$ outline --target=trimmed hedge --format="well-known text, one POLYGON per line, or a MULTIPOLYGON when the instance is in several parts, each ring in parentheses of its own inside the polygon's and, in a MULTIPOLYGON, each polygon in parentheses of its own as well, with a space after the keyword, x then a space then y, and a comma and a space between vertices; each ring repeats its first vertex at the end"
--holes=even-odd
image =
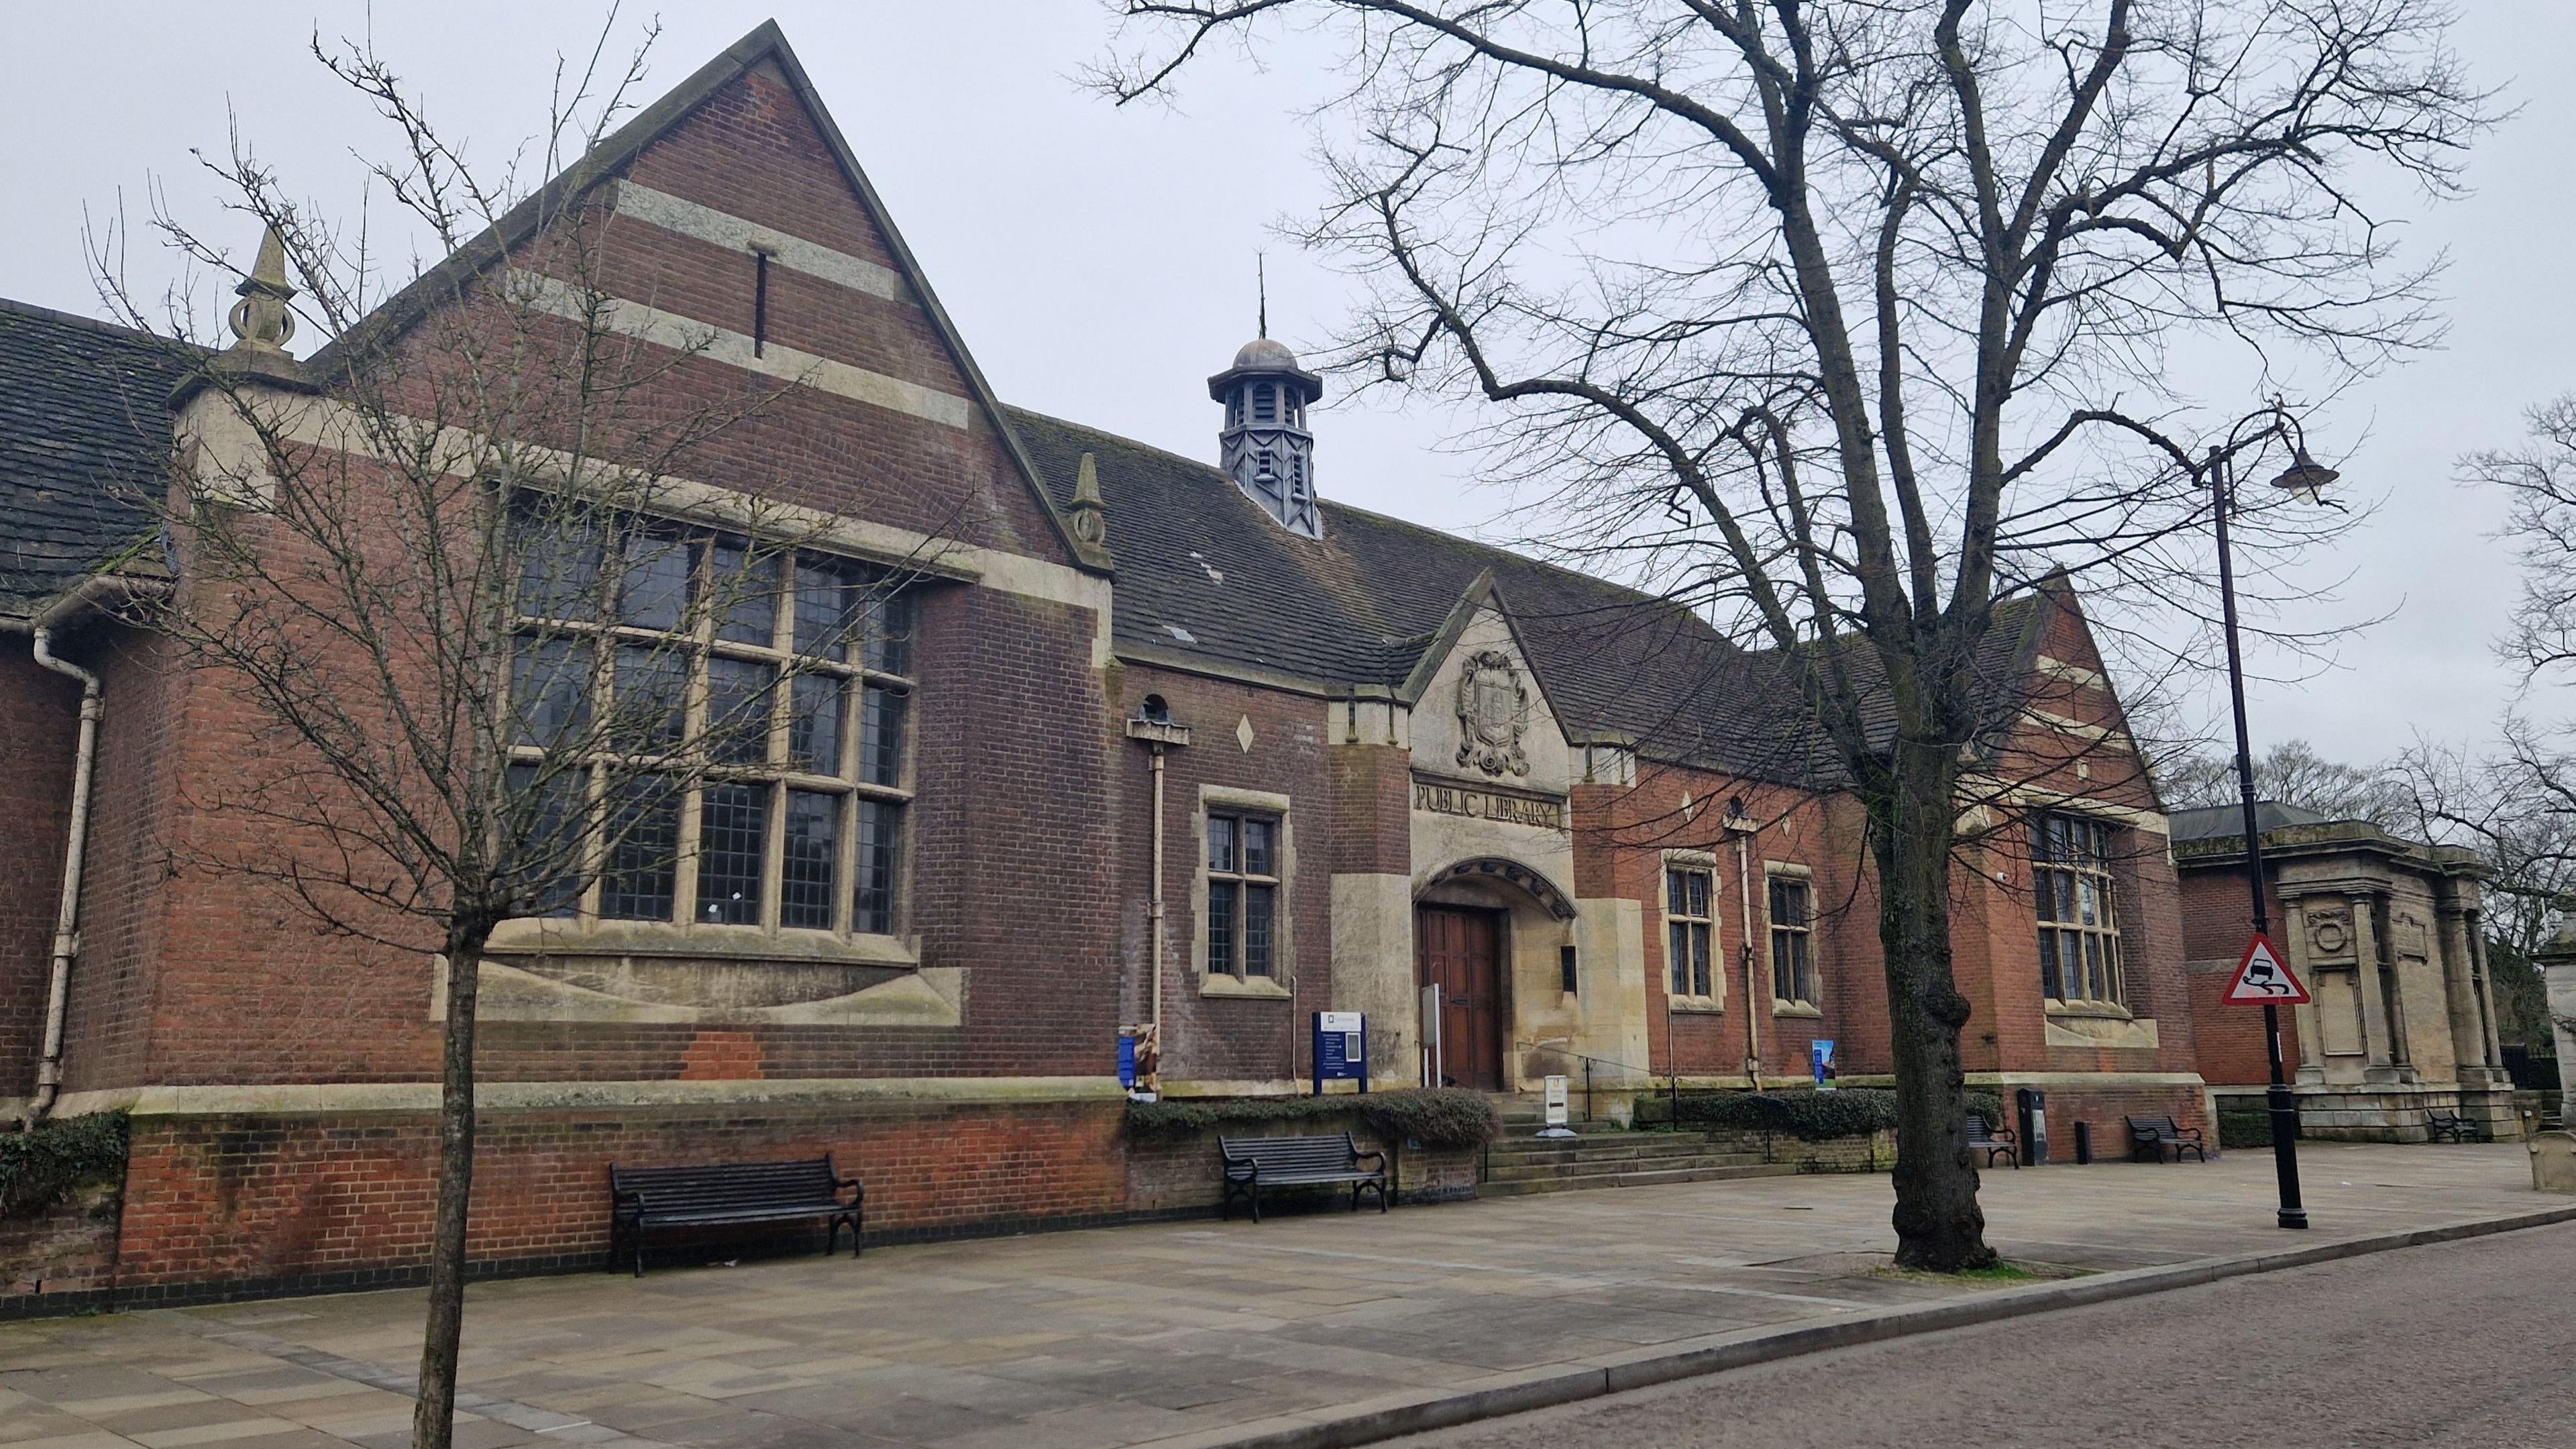
POLYGON ((59 1203, 84 1181, 123 1171, 128 1153, 129 1119, 124 1112, 104 1112, 45 1122, 28 1132, 0 1136, 0 1220, 33 1218, 59 1203))
POLYGON ((2239 1149, 2269 1148, 2272 1144, 2271 1122, 2267 1111, 2253 1113, 2221 1112, 2217 1118, 2219 1145, 2222 1149, 2239 1149))
MULTIPOLYGON (((1679 1094, 1678 1126, 1761 1131, 1787 1134, 1811 1141, 1863 1135, 1895 1128, 1897 1121, 1896 1093, 1884 1088, 1847 1088, 1830 1091, 1803 1090, 1773 1093, 1727 1090, 1697 1090, 1679 1094)), ((1968 1111, 1985 1114, 1997 1126, 2009 1124, 1999 1095, 1972 1090, 1966 1093, 1968 1111)))
POLYGON ((1458 1089, 1410 1089, 1393 1091, 1315 1096, 1186 1099, 1128 1103, 1124 1129, 1132 1136, 1148 1139, 1182 1137, 1213 1130, 1272 1123, 1291 1123, 1354 1115, 1385 1141, 1416 1141, 1428 1149, 1479 1148, 1499 1134, 1500 1121, 1491 1103, 1480 1093, 1458 1089))

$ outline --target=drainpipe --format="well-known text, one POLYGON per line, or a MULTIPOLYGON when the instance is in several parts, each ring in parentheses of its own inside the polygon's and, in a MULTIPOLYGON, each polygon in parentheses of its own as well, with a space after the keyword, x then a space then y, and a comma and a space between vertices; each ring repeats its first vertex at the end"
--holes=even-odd
POLYGON ((98 726, 102 711, 102 685, 96 675, 51 653, 51 629, 39 626, 32 631, 33 658, 39 666, 81 682, 82 696, 71 809, 53 946, 43 1040, 29 1125, 47 1117, 59 1094, 71 971, 78 948, 77 917, 90 808, 98 726))
POLYGON ((1160 1030, 1162 1024, 1166 942, 1165 877, 1165 814, 1166 748, 1159 740, 1150 746, 1152 783, 1151 880, 1149 903, 1151 982, 1148 1034, 1153 1053, 1154 1071, 1149 1085, 1159 1096, 1160 1030))
POLYGON ((1761 1086, 1759 1075, 1760 1055, 1757 962, 1753 941, 1754 930, 1749 879, 1749 834, 1738 833, 1742 934, 1740 947, 1745 987, 1747 1052, 1746 1067, 1749 1085, 1757 1092, 1761 1086))

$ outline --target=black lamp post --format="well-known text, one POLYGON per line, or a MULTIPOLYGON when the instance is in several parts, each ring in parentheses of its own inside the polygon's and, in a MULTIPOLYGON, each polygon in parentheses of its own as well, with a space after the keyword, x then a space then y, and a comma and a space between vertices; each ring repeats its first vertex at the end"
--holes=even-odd
MULTIPOLYGON (((2268 939, 2270 928, 2233 583, 2229 524, 2234 505, 2233 458, 2237 445, 2232 438, 2229 447, 2211 449, 2209 464, 2213 492, 2220 583, 2247 867, 2254 931, 2268 939)), ((2286 1078, 2277 1005, 2267 1001, 2263 1007, 2270 1078, 2267 1099, 2279 1194, 2278 1225, 2285 1229, 2305 1229, 2310 1225, 2302 1201, 2296 1153, 2298 1118, 2295 1098, 2286 1078)), ((2322 490, 2339 476, 2337 471, 2315 463, 2303 447, 2296 447, 2292 464, 2272 484, 2308 503, 2320 502, 2322 490)), ((2282 427, 2278 413, 2270 413, 2275 431, 2282 427)))

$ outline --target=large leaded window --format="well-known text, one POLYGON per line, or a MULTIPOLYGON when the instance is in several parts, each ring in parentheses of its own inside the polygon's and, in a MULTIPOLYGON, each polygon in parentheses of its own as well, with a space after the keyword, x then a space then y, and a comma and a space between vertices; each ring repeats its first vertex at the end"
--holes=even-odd
POLYGON ((2051 814, 2031 822, 2034 891, 2043 991, 2052 1000, 2119 1003, 2124 995, 2112 866, 2114 830, 2101 822, 2077 816, 2051 814))
POLYGON ((1714 999, 1713 942, 1716 930, 1712 871, 1672 865, 1666 872, 1667 954, 1671 996, 1707 1000, 1714 999))
POLYGON ((822 555, 756 547, 738 539, 634 525, 561 527, 551 521, 540 543, 523 543, 513 684, 513 784, 547 792, 539 813, 544 825, 588 819, 600 856, 591 872, 568 872, 548 914, 587 920, 870 934, 897 931, 911 675, 912 601, 879 572, 822 555), (589 890, 576 889, 576 875, 596 876, 589 890))

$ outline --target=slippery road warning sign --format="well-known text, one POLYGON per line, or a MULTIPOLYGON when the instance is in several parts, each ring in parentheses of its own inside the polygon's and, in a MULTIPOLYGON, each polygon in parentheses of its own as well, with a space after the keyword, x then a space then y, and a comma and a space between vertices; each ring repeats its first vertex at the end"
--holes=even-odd
POLYGON ((2308 1004, 2311 999, 2309 993, 2292 972, 2274 945, 2265 936, 2258 934, 2252 940, 2222 1000, 2229 1004, 2308 1004))

